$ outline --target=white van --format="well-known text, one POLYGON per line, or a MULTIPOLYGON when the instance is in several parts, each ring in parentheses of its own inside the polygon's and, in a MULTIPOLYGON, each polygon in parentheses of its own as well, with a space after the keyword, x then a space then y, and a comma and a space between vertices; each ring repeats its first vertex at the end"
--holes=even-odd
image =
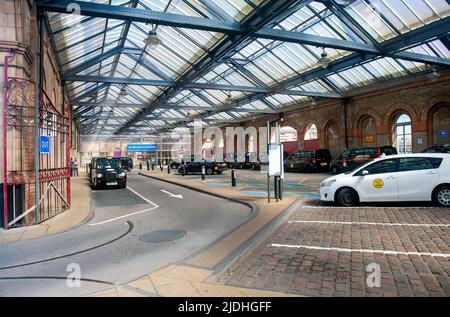
POLYGON ((441 207, 450 207, 450 154, 436 154, 422 153, 416 154, 393 155, 378 158, 363 165, 350 172, 330 177, 322 182, 320 192, 322 201, 336 202, 340 205, 349 207, 361 202, 425 201, 433 201, 441 207))

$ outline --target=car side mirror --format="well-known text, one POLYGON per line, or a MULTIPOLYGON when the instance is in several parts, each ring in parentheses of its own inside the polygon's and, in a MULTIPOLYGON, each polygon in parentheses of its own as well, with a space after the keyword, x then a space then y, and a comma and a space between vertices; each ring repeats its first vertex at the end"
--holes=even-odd
POLYGON ((363 170, 362 173, 363 176, 369 175, 369 171, 365 170, 363 170))

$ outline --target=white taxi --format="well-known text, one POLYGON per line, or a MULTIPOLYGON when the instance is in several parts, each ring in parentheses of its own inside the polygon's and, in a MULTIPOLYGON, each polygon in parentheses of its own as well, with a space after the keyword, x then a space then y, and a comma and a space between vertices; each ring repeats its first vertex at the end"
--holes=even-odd
POLYGON ((383 156, 367 163, 347 173, 334 176, 324 180, 321 184, 320 193, 322 201, 336 202, 340 205, 349 207, 361 202, 425 201, 432 201, 443 207, 450 207, 450 154, 434 154, 423 153, 419 154, 411 154, 383 156))

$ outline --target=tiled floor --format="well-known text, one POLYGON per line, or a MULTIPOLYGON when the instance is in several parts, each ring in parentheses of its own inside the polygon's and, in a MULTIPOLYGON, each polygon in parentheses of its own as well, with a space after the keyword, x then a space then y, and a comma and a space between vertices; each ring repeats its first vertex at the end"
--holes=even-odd
POLYGON ((287 291, 305 295, 320 296, 450 296, 450 213, 448 209, 401 207, 388 208, 376 207, 347 208, 325 207, 302 207, 255 249, 234 272, 227 285, 264 289, 276 291, 287 291), (380 287, 370 287, 369 282, 380 282, 380 287), (381 272, 379 279, 373 274, 378 267, 381 272))

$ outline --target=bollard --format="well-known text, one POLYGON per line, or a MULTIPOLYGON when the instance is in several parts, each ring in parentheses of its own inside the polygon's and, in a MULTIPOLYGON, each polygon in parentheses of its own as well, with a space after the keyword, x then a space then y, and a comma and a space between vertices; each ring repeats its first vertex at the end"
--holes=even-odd
POLYGON ((170 163, 168 163, 167 168, 167 173, 170 174, 170 163))
POLYGON ((149 171, 150 167, 150 165, 148 161, 146 165, 147 165, 147 171, 149 171))
POLYGON ((185 166, 183 163, 182 167, 182 171, 181 171, 183 178, 185 175, 185 166))
POLYGON ((163 165, 164 164, 160 163, 160 167, 161 173, 163 170, 163 165))
POLYGON ((236 169, 232 169, 231 174, 231 179, 232 187, 236 187, 236 169))
POLYGON ((139 169, 142 170, 142 163, 140 161, 139 165, 139 169))
POLYGON ((152 170, 153 172, 155 168, 155 164, 153 163, 152 163, 152 170))
POLYGON ((202 166, 202 180, 205 180, 205 174, 206 176, 205 167, 203 164, 202 166))

